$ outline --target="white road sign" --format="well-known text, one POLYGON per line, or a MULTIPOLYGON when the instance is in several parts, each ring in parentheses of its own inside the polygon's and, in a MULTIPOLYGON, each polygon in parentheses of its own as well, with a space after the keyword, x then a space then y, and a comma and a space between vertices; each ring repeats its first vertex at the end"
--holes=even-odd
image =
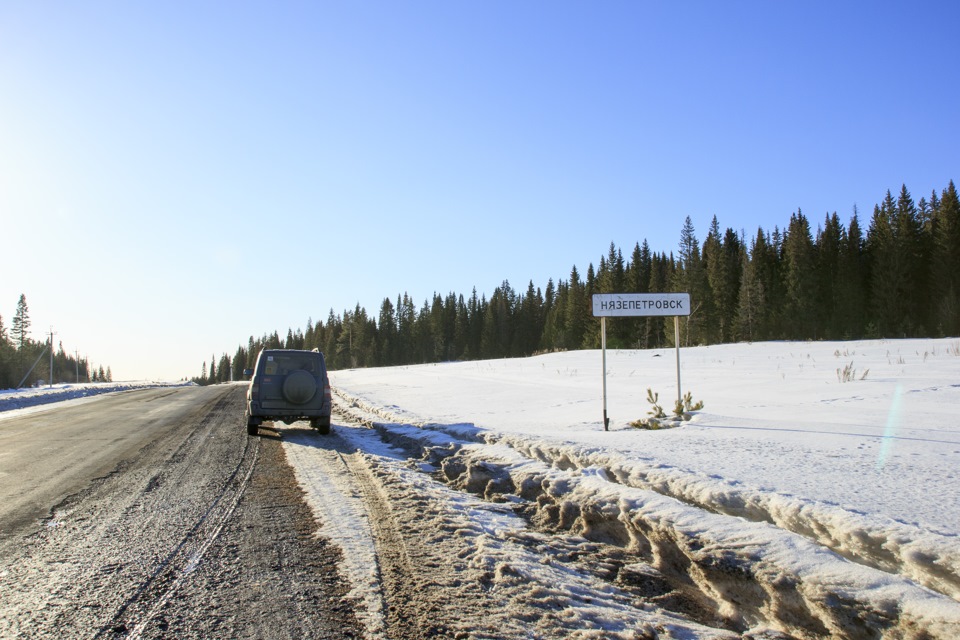
POLYGON ((690 316, 690 298, 689 293, 620 293, 618 294, 596 294, 592 295, 593 309, 593 316, 598 317, 662 316, 690 316))

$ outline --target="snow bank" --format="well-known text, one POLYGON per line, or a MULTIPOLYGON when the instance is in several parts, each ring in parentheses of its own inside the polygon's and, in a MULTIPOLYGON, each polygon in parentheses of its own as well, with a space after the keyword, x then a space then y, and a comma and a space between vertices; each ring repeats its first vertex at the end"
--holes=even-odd
POLYGON ((508 505, 493 504, 437 481, 434 468, 427 460, 413 465, 403 449, 389 446, 372 430, 338 423, 332 436, 321 437, 307 431, 282 427, 284 448, 320 524, 318 533, 340 547, 344 557, 343 568, 353 587, 350 598, 356 601, 369 638, 385 638, 385 603, 376 549, 369 503, 356 475, 367 473, 375 475, 389 505, 385 510, 409 515, 409 508, 417 511, 416 523, 404 519, 403 528, 420 527, 413 536, 423 543, 417 553, 432 553, 431 559, 413 568, 425 588, 441 588, 445 595, 431 600, 431 607, 440 607, 471 637, 560 637, 613 640, 642 637, 731 640, 739 634, 709 627, 650 603, 638 604, 632 595, 596 574, 614 570, 602 563, 587 570, 575 558, 591 554, 595 546, 580 536, 563 539, 531 531, 508 505))
MULTIPOLYGON (((532 504, 532 520, 542 528, 570 532, 593 540, 624 547, 673 581, 693 580, 702 594, 713 602, 718 616, 740 631, 772 627, 787 633, 813 633, 855 638, 867 629, 948 638, 960 633, 960 604, 903 577, 847 560, 823 545, 773 525, 711 512, 657 490, 656 484, 644 489, 624 484, 604 466, 579 467, 567 451, 554 459, 538 448, 538 456, 529 456, 513 444, 476 442, 468 425, 454 425, 455 435, 424 426, 380 422, 366 418, 367 423, 386 440, 408 448, 418 446, 425 461, 440 468, 453 486, 498 501, 515 497, 532 504)), ((356 399, 344 403, 343 411, 362 421, 365 412, 356 399)))
POLYGON ((688 574, 739 629, 767 625, 786 631, 856 635, 855 629, 893 630, 908 635, 927 628, 935 637, 960 637, 960 547, 957 535, 960 505, 956 476, 960 461, 960 356, 960 341, 877 341, 854 343, 781 343, 686 349, 682 354, 684 383, 707 406, 691 422, 667 431, 647 432, 627 428, 627 423, 646 413, 646 387, 671 395, 664 382, 675 379, 672 359, 655 352, 622 351, 607 355, 611 408, 632 413, 612 421, 612 431, 604 432, 600 423, 600 352, 579 352, 524 359, 333 372, 339 403, 391 441, 419 449, 427 461, 441 467, 451 485, 498 500, 512 495, 531 504, 537 523, 630 548, 664 574, 688 574), (842 375, 855 368, 857 377, 842 375))

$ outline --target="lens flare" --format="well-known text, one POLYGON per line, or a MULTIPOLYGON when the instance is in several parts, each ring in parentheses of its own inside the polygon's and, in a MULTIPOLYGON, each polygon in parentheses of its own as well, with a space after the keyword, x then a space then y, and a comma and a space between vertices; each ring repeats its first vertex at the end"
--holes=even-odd
POLYGON ((886 425, 876 465, 876 470, 881 470, 886 462, 895 439, 895 434, 900 420, 901 408, 902 386, 898 384, 894 391, 889 411, 886 425))

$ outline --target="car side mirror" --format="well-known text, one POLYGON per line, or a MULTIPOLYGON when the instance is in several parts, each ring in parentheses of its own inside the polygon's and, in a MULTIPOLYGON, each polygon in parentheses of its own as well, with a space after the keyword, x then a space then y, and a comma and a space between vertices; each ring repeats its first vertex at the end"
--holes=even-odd
POLYGON ((246 379, 247 378, 251 377, 253 373, 253 369, 244 369, 243 371, 243 375, 246 379))

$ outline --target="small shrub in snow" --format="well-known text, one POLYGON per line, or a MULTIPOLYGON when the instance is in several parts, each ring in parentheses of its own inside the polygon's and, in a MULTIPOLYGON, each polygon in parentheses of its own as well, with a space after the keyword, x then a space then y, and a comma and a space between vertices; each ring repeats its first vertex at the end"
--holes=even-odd
POLYGON ((689 420, 693 411, 702 409, 704 405, 703 401, 694 402, 690 392, 684 395, 683 399, 676 402, 673 411, 673 417, 668 417, 659 401, 659 394, 648 388, 647 400, 651 406, 647 417, 630 423, 630 426, 651 430, 674 427, 678 426, 680 422, 689 420))
POLYGON ((693 402, 691 392, 687 392, 683 397, 683 399, 676 402, 673 413, 676 418, 684 420, 689 420, 693 411, 701 410, 704 406, 703 401, 693 402))
POLYGON ((666 417, 666 415, 658 400, 659 394, 652 391, 652 389, 648 388, 648 394, 647 399, 651 406, 649 413, 648 411, 650 417, 658 420, 666 417))

